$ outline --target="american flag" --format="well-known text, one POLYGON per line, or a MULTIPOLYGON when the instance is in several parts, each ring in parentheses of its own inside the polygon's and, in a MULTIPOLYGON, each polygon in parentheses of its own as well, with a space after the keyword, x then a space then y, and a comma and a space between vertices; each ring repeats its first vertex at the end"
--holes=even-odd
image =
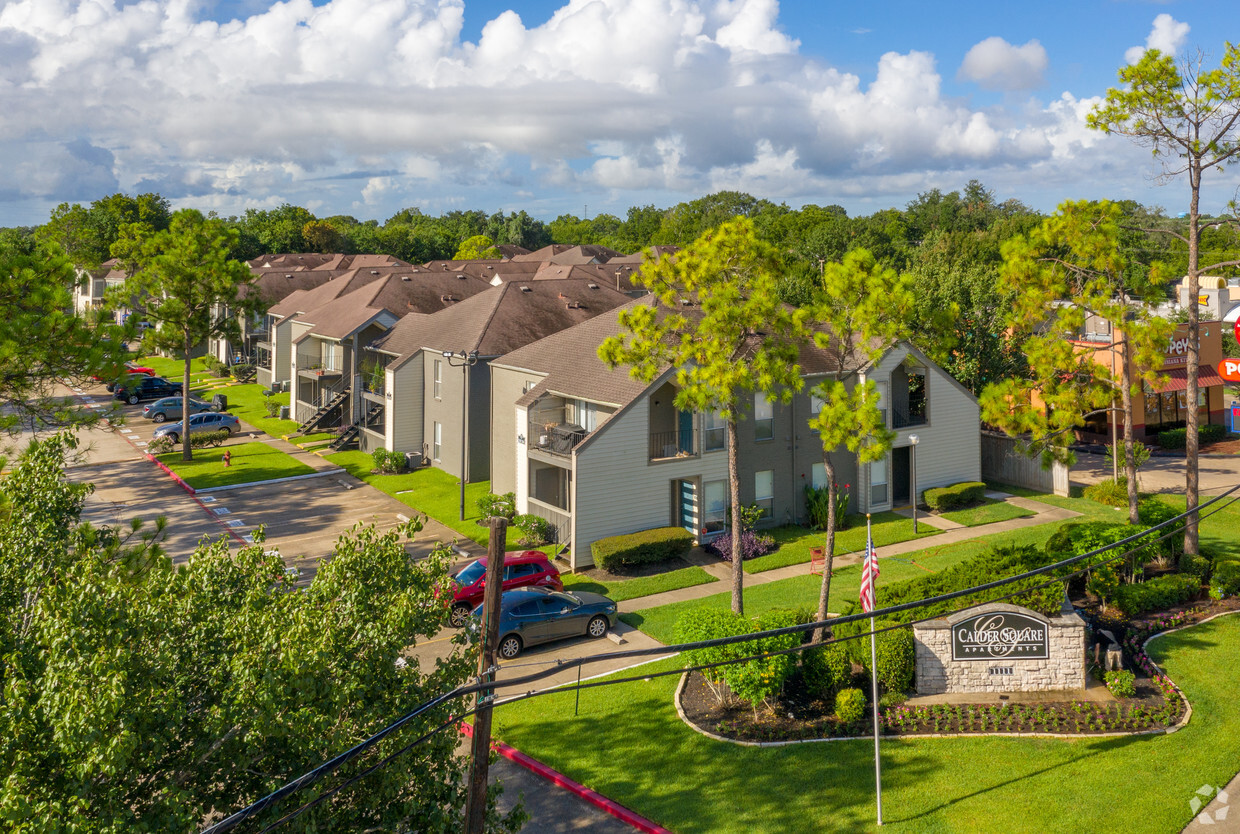
POLYGON ((875 585, 880 573, 875 549, 867 523, 867 538, 860 589, 860 600, 863 612, 868 613, 873 611, 875 607, 875 585))

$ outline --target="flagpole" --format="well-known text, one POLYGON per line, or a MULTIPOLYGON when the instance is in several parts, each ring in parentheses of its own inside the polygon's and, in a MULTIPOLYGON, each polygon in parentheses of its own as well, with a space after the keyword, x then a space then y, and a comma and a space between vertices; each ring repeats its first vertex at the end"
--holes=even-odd
MULTIPOLYGON (((882 791, 881 760, 879 742, 879 703, 877 679, 875 620, 872 615, 870 632, 871 652, 871 677, 876 785, 877 809, 877 825, 883 826, 882 809, 882 791)), ((867 512, 867 560, 872 559, 876 561, 877 556, 873 549, 870 514, 867 512)))

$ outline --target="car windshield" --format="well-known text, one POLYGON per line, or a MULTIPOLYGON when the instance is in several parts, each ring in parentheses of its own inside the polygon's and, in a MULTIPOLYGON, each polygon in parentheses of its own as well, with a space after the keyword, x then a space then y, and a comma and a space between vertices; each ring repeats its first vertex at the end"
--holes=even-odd
POLYGON ((475 561, 466 567, 457 574, 455 578, 459 583, 465 586, 471 585, 480 578, 485 575, 485 564, 481 561, 475 561))

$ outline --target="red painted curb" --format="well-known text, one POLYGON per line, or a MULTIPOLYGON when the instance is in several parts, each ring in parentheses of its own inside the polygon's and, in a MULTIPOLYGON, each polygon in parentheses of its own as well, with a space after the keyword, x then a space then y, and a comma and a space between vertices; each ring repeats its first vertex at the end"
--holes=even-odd
MULTIPOLYGON (((672 834, 671 831, 643 817, 614 801, 586 787, 511 746, 499 741, 493 741, 491 746, 497 753, 541 777, 567 790, 580 798, 646 834, 672 834)), ((473 726, 465 722, 460 722, 460 728, 463 734, 472 738, 473 726)))
POLYGON ((168 467, 148 452, 144 452, 145 456, 151 461, 155 463, 163 472, 169 476, 192 496, 196 496, 196 490, 188 485, 185 481, 168 467))

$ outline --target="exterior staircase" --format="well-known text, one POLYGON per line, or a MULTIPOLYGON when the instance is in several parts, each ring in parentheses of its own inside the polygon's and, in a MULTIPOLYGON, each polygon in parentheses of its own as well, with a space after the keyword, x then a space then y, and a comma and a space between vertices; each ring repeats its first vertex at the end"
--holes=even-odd
POLYGON ((334 451, 339 451, 351 448, 358 444, 361 426, 371 426, 379 415, 383 413, 384 406, 380 405, 372 405, 363 418, 361 422, 350 425, 341 432, 330 444, 330 448, 334 451))
POLYGON ((343 405, 347 401, 349 394, 349 389, 345 388, 330 396, 314 413, 298 426, 296 434, 305 434, 323 426, 330 415, 343 405))

